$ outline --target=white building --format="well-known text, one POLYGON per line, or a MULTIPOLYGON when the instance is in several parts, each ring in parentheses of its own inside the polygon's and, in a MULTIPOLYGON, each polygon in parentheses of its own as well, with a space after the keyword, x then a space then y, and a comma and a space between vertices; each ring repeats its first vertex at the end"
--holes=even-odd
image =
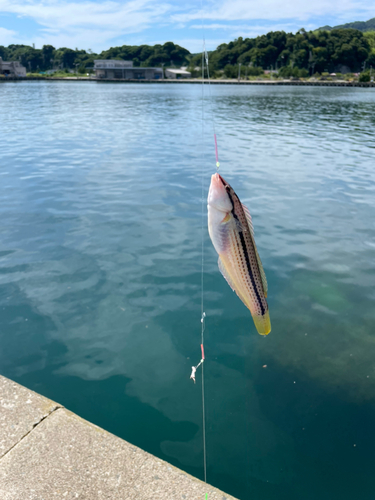
POLYGON ((2 60, 1 56, 0 59, 0 74, 2 75, 14 77, 26 77, 26 68, 23 66, 17 61, 6 62, 2 60))
POLYGON ((181 69, 167 69, 166 68, 165 73, 166 78, 171 79, 191 78, 191 73, 185 70, 181 69))
POLYGON ((135 79, 137 80, 144 79, 148 80, 153 79, 163 79, 163 72, 162 68, 133 67, 133 61, 111 60, 94 60, 94 70, 97 78, 104 79, 135 79))

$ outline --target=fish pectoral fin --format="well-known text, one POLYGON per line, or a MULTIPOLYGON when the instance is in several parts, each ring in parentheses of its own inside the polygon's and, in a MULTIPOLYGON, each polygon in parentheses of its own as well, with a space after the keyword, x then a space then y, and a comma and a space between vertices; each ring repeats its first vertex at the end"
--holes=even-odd
POLYGON ((228 223, 231 218, 231 214, 232 213, 228 212, 221 222, 221 224, 225 224, 228 223))
POLYGON ((224 266, 224 265, 220 257, 218 259, 218 266, 221 273, 233 291, 237 291, 235 289, 235 286, 229 274, 224 266))
POLYGON ((232 212, 228 212, 223 219, 222 218, 221 224, 226 224, 232 220, 232 217, 236 226, 236 230, 240 232, 244 232, 245 229, 241 222, 238 218, 234 217, 233 218, 232 212))
POLYGON ((234 218, 234 219, 236 226, 236 230, 239 232, 245 232, 245 228, 241 222, 238 218, 234 218))

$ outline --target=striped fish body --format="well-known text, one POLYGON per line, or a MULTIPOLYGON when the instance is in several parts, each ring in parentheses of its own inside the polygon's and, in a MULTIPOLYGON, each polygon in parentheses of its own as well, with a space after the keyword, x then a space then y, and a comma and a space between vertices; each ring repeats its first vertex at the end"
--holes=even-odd
POLYGON ((265 336, 271 331, 271 327, 267 299, 267 282, 261 261, 256 247, 252 222, 248 208, 242 205, 233 188, 217 173, 212 176, 208 199, 208 228, 210 237, 219 257, 218 264, 221 272, 233 290, 251 312, 258 333, 265 336))

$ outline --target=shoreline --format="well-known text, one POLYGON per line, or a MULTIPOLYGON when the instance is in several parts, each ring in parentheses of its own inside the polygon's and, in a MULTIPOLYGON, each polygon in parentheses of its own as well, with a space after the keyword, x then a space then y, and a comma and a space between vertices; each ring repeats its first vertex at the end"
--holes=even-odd
MULTIPOLYGON (((222 85, 250 85, 289 86, 309 86, 354 87, 375 88, 375 82, 361 82, 329 81, 314 81, 292 80, 237 80, 229 79, 227 80, 204 80, 203 84, 222 85)), ((82 82, 107 83, 116 83, 161 84, 202 84, 202 79, 183 79, 179 80, 175 79, 141 80, 137 79, 106 79, 71 77, 48 78, 42 77, 8 77, 0 79, 0 83, 10 82, 39 81, 53 82, 53 81, 82 82)))

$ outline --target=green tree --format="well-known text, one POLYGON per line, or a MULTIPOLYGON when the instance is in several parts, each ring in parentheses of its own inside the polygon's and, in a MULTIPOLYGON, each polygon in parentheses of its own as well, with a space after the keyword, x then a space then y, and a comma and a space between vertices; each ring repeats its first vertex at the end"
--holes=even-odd
POLYGON ((73 69, 74 67, 76 56, 76 52, 73 50, 69 48, 60 48, 56 53, 56 57, 60 62, 62 64, 64 68, 68 68, 73 69))
POLYGON ((362 71, 359 77, 359 81, 362 82, 370 82, 370 72, 371 71, 367 70, 363 72, 362 71))
POLYGON ((327 48, 325 47, 315 47, 312 49, 313 59, 316 72, 320 72, 324 71, 328 63, 328 58, 329 54, 327 48))
POLYGON ((278 72, 279 76, 286 79, 291 77, 293 74, 293 69, 290 67, 292 66, 283 66, 278 72))
POLYGON ((224 68, 224 75, 228 78, 234 78, 238 77, 238 66, 236 65, 227 64, 224 68))
POLYGON ((331 50, 331 60, 334 65, 342 64, 347 66, 354 70, 358 70, 361 68, 362 64, 368 57, 370 51, 370 47, 369 43, 362 33, 357 30, 351 29, 339 29, 330 31, 331 38, 330 36, 329 46, 331 50))
POLYGON ((2 46, 0 46, 0 56, 3 60, 7 60, 7 52, 8 52, 6 47, 2 46))
POLYGON ((375 49, 375 31, 364 32, 364 37, 367 41, 371 49, 375 49))
POLYGON ((35 72, 44 68, 44 63, 42 55, 40 50, 35 49, 31 47, 27 47, 23 50, 18 50, 14 52, 12 56, 12 60, 16 60, 19 59, 22 65, 31 70, 35 72))
POLYGON ((145 67, 150 66, 159 66, 163 64, 168 65, 177 65, 188 64, 190 55, 188 50, 175 44, 172 42, 167 42, 163 45, 159 44, 152 46, 147 45, 114 47, 102 52, 98 57, 102 59, 120 59, 133 61, 133 66, 141 66, 145 67))
POLYGON ((42 47, 42 51, 43 65, 44 69, 50 69, 51 65, 52 65, 51 60, 53 60, 55 49, 52 45, 45 45, 42 47))
MULTIPOLYGON (((348 29, 338 29, 329 31, 308 32, 302 28, 296 34, 281 32, 271 32, 253 39, 245 39, 239 38, 227 44, 222 44, 210 54, 210 59, 216 70, 222 69, 229 65, 234 65, 239 63, 246 64, 251 63, 255 66, 261 66, 266 69, 271 66, 280 68, 284 66, 290 66, 309 71, 322 71, 327 70, 332 71, 340 65, 345 65, 352 69, 357 71, 363 62, 371 56, 372 50, 368 40, 360 31, 348 29)), ((200 56, 196 54, 191 60, 191 65, 198 65, 200 56)))

